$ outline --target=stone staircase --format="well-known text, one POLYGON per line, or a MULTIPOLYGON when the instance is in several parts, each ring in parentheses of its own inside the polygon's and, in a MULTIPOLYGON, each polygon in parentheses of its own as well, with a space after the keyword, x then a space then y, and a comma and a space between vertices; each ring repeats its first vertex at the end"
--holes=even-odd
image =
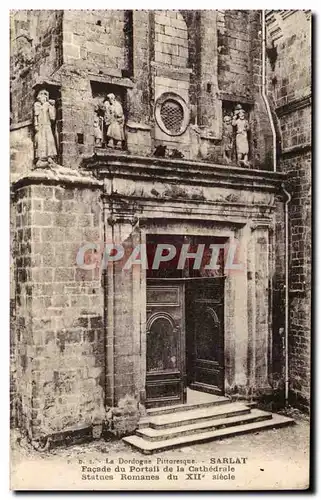
POLYGON ((149 454, 183 446, 206 442, 230 436, 290 425, 294 423, 292 419, 279 414, 275 414, 257 409, 251 404, 236 402, 231 402, 227 397, 216 397, 215 400, 197 404, 188 404, 151 409, 147 411, 147 416, 140 420, 139 427, 135 434, 124 438, 123 441, 145 454, 149 454))

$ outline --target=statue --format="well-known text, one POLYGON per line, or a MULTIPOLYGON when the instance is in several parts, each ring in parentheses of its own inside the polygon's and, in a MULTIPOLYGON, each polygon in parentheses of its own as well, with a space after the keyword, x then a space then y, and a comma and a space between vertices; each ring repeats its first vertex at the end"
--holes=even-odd
POLYGON ((249 148, 248 133, 249 129, 249 125, 248 121, 245 117, 245 111, 239 103, 235 108, 232 124, 236 129, 236 148, 238 164, 240 165, 249 166, 248 158, 249 148))
POLYGON ((223 155, 225 162, 229 164, 232 160, 233 144, 234 135, 233 132, 232 117, 229 115, 225 115, 223 119, 223 155))
POLYGON ((97 112, 95 112, 94 117, 94 132, 95 146, 98 147, 102 147, 103 134, 102 131, 102 117, 97 114, 97 112))
POLYGON ((107 147, 114 147, 120 149, 122 148, 122 141, 124 141, 124 115, 122 106, 116 99, 114 93, 109 93, 104 103, 104 119, 106 127, 107 143, 107 147))
POLYGON ((37 100, 34 104, 34 116, 35 138, 35 152, 36 166, 40 167, 55 164, 54 159, 57 155, 56 139, 54 131, 56 116, 55 101, 49 98, 49 92, 43 88, 37 95, 37 100))

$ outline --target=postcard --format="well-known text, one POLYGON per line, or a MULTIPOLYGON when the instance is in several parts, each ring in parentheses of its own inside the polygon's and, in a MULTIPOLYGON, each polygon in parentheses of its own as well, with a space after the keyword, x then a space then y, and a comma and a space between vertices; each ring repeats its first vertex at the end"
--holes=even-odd
POLYGON ((12 10, 10 14, 11 288, 10 382, 11 466, 11 490, 213 490, 305 490, 309 488, 311 273, 311 11, 300 10, 87 10, 12 10))

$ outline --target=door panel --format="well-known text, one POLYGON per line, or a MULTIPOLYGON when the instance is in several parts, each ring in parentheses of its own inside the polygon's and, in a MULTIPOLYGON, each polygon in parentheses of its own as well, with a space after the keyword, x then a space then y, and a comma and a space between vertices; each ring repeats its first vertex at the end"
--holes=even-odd
POLYGON ((220 394, 224 392, 224 278, 215 278, 211 279, 205 279, 193 280, 188 286, 186 295, 187 325, 187 370, 188 384, 194 389, 220 394))
POLYGON ((185 332, 184 309, 184 287, 182 283, 166 285, 157 285, 153 279, 153 284, 147 285, 147 315, 146 334, 147 338, 146 365, 146 407, 151 407, 182 403, 185 399, 184 383, 185 373, 185 332))

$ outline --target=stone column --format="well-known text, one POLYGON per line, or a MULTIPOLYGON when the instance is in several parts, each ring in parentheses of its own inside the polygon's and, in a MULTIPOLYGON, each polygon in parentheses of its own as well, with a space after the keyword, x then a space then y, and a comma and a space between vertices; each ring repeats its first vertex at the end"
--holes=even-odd
POLYGON ((125 206, 111 197, 105 200, 105 242, 114 245, 120 245, 124 250, 124 257, 120 260, 113 263, 109 262, 106 271, 106 317, 107 335, 106 364, 107 368, 106 385, 106 405, 114 408, 125 395, 134 397, 138 402, 142 390, 140 372, 141 347, 140 342, 140 330, 141 320, 140 315, 142 295, 141 290, 141 264, 136 264, 127 269, 123 267, 131 256, 134 248, 140 245, 140 232, 137 226, 138 220, 134 213, 133 206, 125 206))
POLYGON ((222 130, 222 107, 221 102, 218 98, 218 61, 217 38, 217 11, 213 10, 211 11, 207 10, 200 13, 200 63, 199 67, 200 73, 200 89, 198 107, 198 117, 199 125, 205 128, 204 132, 218 139, 221 138, 222 130))
POLYGON ((145 11, 133 10, 133 76, 136 83, 135 88, 130 91, 130 119, 147 124, 149 123, 150 97, 149 71, 150 67, 150 31, 149 12, 145 11))
POLYGON ((248 369, 248 382, 252 392, 255 387, 255 377, 256 355, 256 282, 255 251, 256 249, 252 231, 251 230, 248 246, 248 295, 247 307, 248 309, 248 354, 249 358, 248 369))
POLYGON ((247 384, 248 341, 248 325, 247 302, 247 263, 246 259, 249 230, 249 226, 245 226, 236 232, 237 242, 240 250, 237 253, 237 261, 240 265, 240 269, 232 271, 235 291, 234 302, 234 306, 235 344, 235 383, 239 391, 243 392, 244 388, 247 384))
POLYGON ((240 269, 227 269, 228 276, 226 281, 225 304, 225 388, 227 393, 239 393, 244 394, 246 390, 247 380, 248 346, 248 328, 247 305, 247 263, 246 259, 249 230, 248 226, 244 226, 243 228, 236 231, 236 239, 231 238, 230 244, 237 244, 238 249, 234 263, 240 264, 240 269))
POLYGON ((269 285, 271 253, 269 237, 270 231, 269 225, 263 225, 255 224, 251 226, 251 235, 249 259, 249 301, 248 301, 250 317, 249 324, 249 371, 250 383, 254 392, 263 392, 270 389, 269 380, 269 376, 271 348, 271 325, 269 321, 270 315, 270 283, 269 285))
POLYGON ((151 37, 149 20, 150 16, 148 11, 140 10, 133 10, 133 77, 136 85, 131 89, 128 89, 128 107, 127 136, 127 146, 129 151, 134 154, 149 154, 151 150, 150 106, 151 99, 150 92, 150 43, 151 37))

